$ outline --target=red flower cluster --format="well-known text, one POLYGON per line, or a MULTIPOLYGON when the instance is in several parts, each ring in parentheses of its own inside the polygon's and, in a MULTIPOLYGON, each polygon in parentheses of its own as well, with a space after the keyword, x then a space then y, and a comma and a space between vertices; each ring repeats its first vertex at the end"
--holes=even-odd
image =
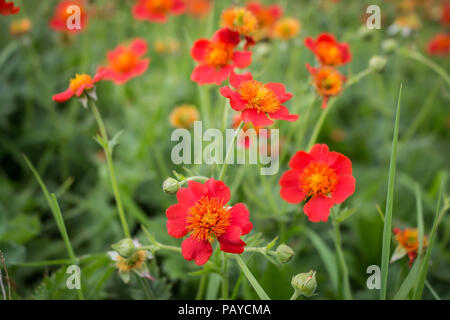
POLYGON ((444 33, 438 33, 428 42, 427 49, 428 54, 433 55, 441 56, 445 56, 449 54, 450 52, 450 34, 444 33))
POLYGON ((87 21, 87 16, 85 7, 86 5, 86 0, 63 0, 58 3, 55 9, 54 14, 49 23, 49 27, 54 30, 60 32, 75 33, 83 31, 86 27, 87 21), (80 11, 80 28, 69 29, 67 25, 68 20, 73 13, 68 12, 68 8, 73 5, 77 6, 80 11))
POLYGON ((249 219, 249 212, 244 204, 239 203, 231 207, 226 205, 230 199, 230 189, 221 181, 217 181, 213 177, 203 184, 195 181, 188 181, 188 188, 181 188, 177 193, 177 197, 178 203, 169 207, 166 212, 168 233, 175 238, 181 238, 189 233, 189 237, 184 240, 182 244, 182 254, 186 260, 194 260, 197 265, 203 265, 208 261, 212 253, 212 248, 211 244, 215 238, 218 240, 221 250, 225 252, 239 254, 243 252, 246 244, 240 237, 250 232, 253 226, 249 219))
POLYGON ((313 77, 313 81, 317 92, 323 99, 322 109, 326 107, 329 97, 338 95, 341 91, 345 79, 334 67, 343 65, 351 61, 352 57, 347 43, 339 43, 333 35, 328 33, 322 33, 315 41, 312 37, 307 37, 304 42, 305 46, 313 52, 320 64, 319 68, 312 68, 307 63, 307 67, 313 77))
POLYGON ((161 23, 165 23, 167 20, 169 15, 178 15, 184 13, 185 9, 185 3, 181 0, 138 0, 138 1, 133 8, 133 13, 134 17, 138 20, 147 20, 152 22, 161 23))
POLYGON ((330 152, 328 146, 316 144, 309 153, 302 151, 298 151, 291 159, 289 163, 290 170, 286 171, 282 176, 279 182, 281 187, 280 194, 285 201, 296 204, 305 200, 304 212, 312 222, 327 221, 332 205, 344 202, 346 198, 353 194, 355 189, 355 180, 352 174, 352 165, 350 160, 345 156, 336 152, 330 152))
POLYGON ((13 2, 6 2, 6 0, 0 0, 0 14, 5 16, 8 15, 17 14, 20 10, 20 8, 15 6, 13 2))
POLYGON ((191 54, 194 60, 200 63, 194 70, 191 75, 191 79, 201 85, 214 83, 220 85, 223 81, 227 79, 230 74, 236 67, 241 68, 245 68, 251 64, 251 51, 236 51, 235 49, 240 41, 239 33, 228 29, 224 28, 217 31, 211 40, 207 39, 200 39, 195 42, 191 51, 191 54))

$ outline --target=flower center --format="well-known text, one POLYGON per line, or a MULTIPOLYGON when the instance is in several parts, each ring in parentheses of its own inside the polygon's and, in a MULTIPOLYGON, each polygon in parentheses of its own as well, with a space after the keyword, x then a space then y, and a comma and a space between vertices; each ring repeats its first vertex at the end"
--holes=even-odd
POLYGON ((86 74, 76 74, 75 78, 70 79, 70 83, 69 88, 74 92, 75 92, 83 85, 92 83, 92 77, 86 74))
POLYGON ((128 271, 134 269, 140 268, 143 264, 146 258, 147 254, 145 250, 137 250, 131 258, 127 259, 124 258, 119 255, 118 254, 117 268, 121 271, 128 271))
POLYGON ((126 72, 132 70, 135 66, 137 62, 137 58, 135 54, 129 50, 127 50, 122 53, 115 59, 111 62, 111 66, 115 71, 120 72, 126 72))
POLYGON ((328 65, 336 65, 342 62, 342 56, 341 52, 338 47, 334 44, 333 44, 326 42, 320 42, 317 46, 317 52, 323 62, 328 65))
POLYGON ((249 80, 241 83, 238 90, 242 100, 245 100, 247 103, 246 109, 255 109, 259 112, 263 112, 272 113, 276 112, 280 107, 280 102, 276 94, 269 88, 265 85, 255 80, 249 80))
POLYGON ((147 0, 147 7, 150 12, 158 14, 164 14, 168 13, 173 6, 173 0, 147 0))
POLYGON ((313 162, 308 165, 304 170, 300 178, 300 188, 309 196, 323 195, 327 195, 334 190, 338 180, 337 176, 334 170, 327 165, 323 163, 319 162, 313 162))
POLYGON ((226 65, 230 60, 232 56, 233 52, 233 47, 224 43, 218 42, 214 43, 211 43, 209 50, 209 52, 206 58, 206 63, 214 67, 219 68, 220 68, 226 65))
POLYGON ((338 94, 341 90, 342 86, 342 79, 338 73, 328 68, 325 68, 318 71, 315 81, 317 87, 321 94, 328 95, 334 95, 338 94))
POLYGON ((212 241, 214 237, 219 237, 224 234, 227 228, 231 223, 231 214, 229 210, 224 207, 221 199, 213 197, 204 196, 200 199, 197 202, 190 210, 187 220, 187 227, 188 231, 192 231, 191 235, 194 238, 201 241, 212 241))
POLYGON ((222 15, 222 26, 229 28, 242 34, 247 35, 255 31, 258 23, 256 18, 251 12, 244 8, 231 8, 224 11, 222 15))

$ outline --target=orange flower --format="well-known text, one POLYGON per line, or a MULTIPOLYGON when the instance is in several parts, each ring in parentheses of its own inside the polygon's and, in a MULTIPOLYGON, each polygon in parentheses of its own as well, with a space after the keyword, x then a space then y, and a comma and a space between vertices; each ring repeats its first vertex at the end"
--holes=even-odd
POLYGON ((332 66, 336 66, 344 64, 349 62, 352 57, 350 53, 348 43, 338 43, 334 35, 327 33, 323 33, 315 40, 310 37, 307 37, 304 42, 306 47, 310 49, 315 55, 321 64, 332 66))
POLYGON ((123 84, 132 78, 143 74, 147 69, 150 62, 150 58, 140 59, 147 51, 147 42, 144 40, 139 38, 134 40, 133 40, 129 46, 120 45, 115 49, 107 53, 108 62, 108 66, 99 68, 99 72, 104 73, 104 79, 113 81, 117 84, 123 84))
MULTIPOLYGON (((418 232, 417 228, 408 228, 401 230, 398 228, 394 228, 393 231, 394 232, 396 241, 398 242, 398 246, 395 251, 391 259, 391 263, 401 258, 405 255, 408 255, 409 259, 409 266, 411 267, 418 252, 419 247, 418 232)), ((424 234, 423 241, 423 249, 428 245, 428 239, 424 234)))
POLYGON ((241 35, 245 36, 249 36, 256 31, 258 24, 257 20, 253 13, 246 9, 242 7, 233 7, 223 11, 221 19, 221 26, 232 30, 237 32, 241 35))
POLYGON ((199 120, 199 113, 196 107, 192 105, 182 105, 177 107, 171 112, 170 117, 170 122, 173 127, 178 128, 183 128, 188 129, 192 127, 195 121, 199 120))
POLYGON ((195 17, 202 17, 206 15, 210 12, 212 5, 211 1, 209 0, 183 0, 185 1, 186 9, 187 12, 195 17))
POLYGON ((58 94, 54 95, 52 99, 57 102, 60 103, 67 101, 75 95, 79 98, 83 93, 88 92, 94 88, 95 83, 103 79, 104 75, 102 72, 98 72, 93 78, 86 74, 76 74, 76 76, 70 80, 69 88, 65 91, 58 94))
POLYGON ((16 14, 18 13, 20 9, 19 7, 15 7, 13 2, 6 2, 6 0, 0 0, 0 14, 5 16, 7 15, 16 14))
POLYGON ((60 32, 64 32, 75 33, 83 31, 85 29, 87 21, 87 16, 85 8, 85 4, 86 0, 61 0, 55 9, 54 15, 51 19, 49 23, 49 27, 54 30, 60 32), (67 25, 69 18, 73 15, 73 11, 69 10, 69 14, 67 11, 69 6, 74 6, 75 4, 80 10, 80 29, 76 28, 70 30, 67 25))
POLYGON ((299 33, 300 27, 300 22, 296 19, 288 17, 286 17, 277 22, 276 26, 275 27, 275 37, 286 40, 294 37, 299 33))
POLYGON ((15 20, 11 23, 10 28, 10 34, 14 36, 18 36, 23 35, 29 32, 31 28, 31 20, 28 18, 24 18, 16 20, 15 20))
POLYGON ((185 9, 185 3, 181 0, 138 0, 137 4, 133 8, 133 13, 134 17, 138 20, 147 20, 152 22, 161 23, 165 23, 169 14, 178 15, 184 13, 185 9))
POLYGON ((258 26, 254 38, 258 41, 267 38, 271 38, 275 24, 281 17, 283 14, 283 10, 281 6, 275 4, 271 5, 265 6, 258 1, 251 1, 246 4, 246 9, 253 13, 257 20, 258 26))
POLYGON ((445 33, 438 33, 429 41, 427 46, 427 50, 430 55, 439 55, 443 56, 447 55, 450 51, 450 35, 445 33))
POLYGON ((345 81, 345 77, 339 73, 336 69, 327 66, 323 66, 318 68, 314 68, 307 64, 305 65, 313 77, 313 80, 317 93, 323 97, 322 108, 326 108, 329 97, 339 95, 342 90, 343 86, 343 82, 345 81))

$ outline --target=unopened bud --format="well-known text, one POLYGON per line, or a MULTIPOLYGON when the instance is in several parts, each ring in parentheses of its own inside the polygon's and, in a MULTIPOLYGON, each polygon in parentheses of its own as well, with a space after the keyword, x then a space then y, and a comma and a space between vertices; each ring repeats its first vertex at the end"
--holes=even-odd
POLYGON ((135 248, 133 240, 129 238, 125 238, 116 243, 110 246, 119 254, 119 255, 125 258, 129 258, 134 254, 135 250, 135 248))
POLYGON ((168 194, 171 195, 175 195, 177 192, 181 187, 179 181, 176 180, 176 179, 169 177, 163 183, 163 191, 168 194))
POLYGON ((278 259, 281 263, 286 263, 290 261, 294 255, 294 251, 288 246, 284 244, 282 244, 278 246, 276 250, 276 254, 278 259))
POLYGON ((373 56, 369 61, 369 67, 373 70, 377 72, 379 72, 383 70, 387 62, 387 58, 383 56, 373 56))
POLYGON ((300 294, 306 297, 310 297, 314 295, 317 287, 317 283, 316 278, 315 276, 316 272, 311 270, 310 272, 306 273, 301 273, 297 275, 292 278, 291 284, 298 295, 299 294, 300 294))
POLYGON ((395 51, 396 50, 398 45, 396 40, 392 39, 388 39, 384 41, 383 40, 382 46, 382 50, 387 53, 391 53, 395 51))

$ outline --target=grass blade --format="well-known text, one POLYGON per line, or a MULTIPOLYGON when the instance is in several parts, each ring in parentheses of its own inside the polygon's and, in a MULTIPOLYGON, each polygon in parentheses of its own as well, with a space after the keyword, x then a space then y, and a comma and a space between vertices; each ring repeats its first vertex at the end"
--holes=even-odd
POLYGON ((402 85, 401 83, 398 96, 396 116, 394 130, 390 161, 388 186, 384 225, 383 232, 381 266, 381 284, 380 299, 384 300, 386 299, 387 289, 388 272, 390 256, 391 234, 392 236, 392 215, 393 207, 394 189, 396 166, 399 125, 400 113, 400 105, 402 89, 402 85))

